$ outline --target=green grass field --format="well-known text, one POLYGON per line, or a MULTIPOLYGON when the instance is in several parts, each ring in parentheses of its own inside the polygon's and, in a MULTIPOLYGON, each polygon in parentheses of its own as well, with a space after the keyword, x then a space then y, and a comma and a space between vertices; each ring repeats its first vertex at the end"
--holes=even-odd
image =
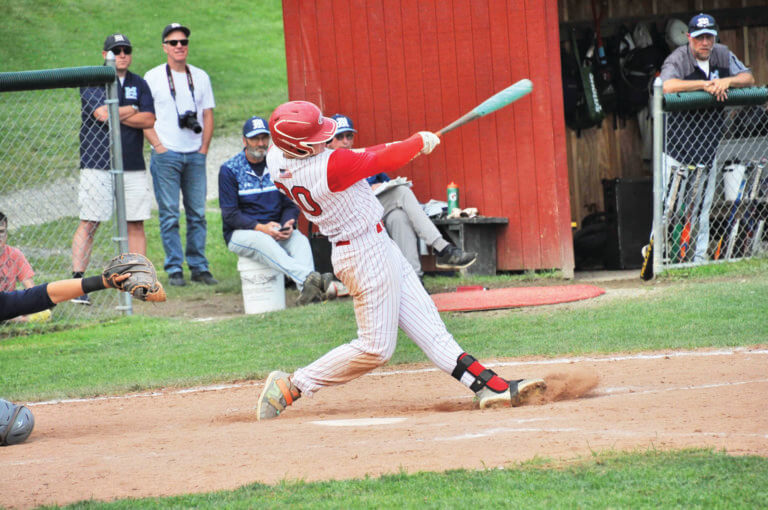
MULTIPOLYGON (((287 100, 287 85, 281 2, 277 0, 231 1, 225 4, 209 1, 194 2, 194 9, 184 3, 140 1, 132 2, 129 8, 96 0, 23 0, 19 2, 4 2, 0 25, 0 72, 20 71, 101 65, 103 42, 110 33, 121 32, 128 36, 134 48, 131 71, 140 75, 167 60, 161 42, 162 29, 170 22, 181 22, 191 28, 189 63, 205 70, 211 78, 216 103, 214 137, 238 135, 244 119, 255 114, 268 117, 275 106, 287 100)), ((40 184, 40 172, 29 172, 30 161, 45 172, 48 181, 76 176, 80 119, 80 99, 76 88, 39 91, 0 93, 0 172, 4 193, 40 184)))
MULTIPOLYGON (((157 499, 126 500, 105 504, 93 501, 71 508, 245 508, 259 507, 336 508, 456 508, 479 503, 516 507, 553 508, 591 507, 604 508, 761 508, 768 493, 768 460, 760 457, 734 457, 712 450, 658 452, 652 450, 631 452, 600 452, 591 457, 564 461, 543 458, 488 471, 450 471, 442 473, 408 473, 372 479, 312 483, 287 480, 275 486, 253 484, 231 491, 157 499)), ((64 330, 0 340, 0 387, 5 398, 21 401, 90 396, 260 378, 277 366, 289 370, 304 364, 355 335, 354 315, 349 299, 270 313, 266 318, 248 316, 198 323, 171 317, 130 317, 64 330)), ((615 298, 597 306, 527 309, 488 314, 443 314, 448 327, 467 349, 480 357, 509 356, 549 356, 665 349, 756 345, 768 338, 768 260, 756 260, 664 276, 651 296, 615 298)), ((427 362, 422 352, 405 338, 401 338, 391 364, 427 362)), ((197 299, 189 289, 178 289, 180 294, 170 299, 197 299)))
MULTIPOLYGON (((3 339, 0 343, 1 358, 0 383, 4 397, 14 400, 44 400, 54 398, 91 396, 166 387, 176 387, 265 377, 275 366, 290 370, 308 363, 335 346, 355 337, 356 327, 350 299, 269 313, 267 321, 253 315, 207 322, 194 322, 173 317, 127 317, 79 327, 3 339)), ((695 276, 647 297, 616 298, 598 306, 552 310, 547 308, 514 310, 502 313, 443 314, 446 324, 465 349, 479 357, 510 356, 541 356, 755 345, 765 341, 768 336, 768 259, 728 265, 730 275, 726 281, 718 277, 695 276)), ((401 333, 392 364, 429 362, 422 352, 401 333)), ((204 299, 199 285, 170 289, 170 300, 204 299)), ((221 286, 234 285, 226 275, 221 286)))
POLYGON ((217 105, 215 109, 215 124, 217 134, 236 134, 242 125, 244 113, 268 116, 273 108, 287 99, 287 85, 281 2, 277 0, 235 0, 226 2, 202 1, 187 3, 138 0, 127 6, 95 0, 23 0, 4 3, 0 26, 0 72, 98 65, 103 63, 101 52, 104 40, 110 33, 121 32, 128 36, 134 49, 131 71, 141 75, 151 68, 166 61, 161 42, 162 28, 173 21, 182 23, 191 28, 189 63, 206 70, 211 78, 217 105))
MULTIPOLYGON (((645 451, 628 453, 606 452, 569 462, 540 458, 499 470, 410 473, 348 481, 311 483, 287 480, 274 486, 254 484, 230 491, 158 499, 122 500, 108 504, 90 500, 70 508, 461 508, 493 505, 506 508, 764 508, 768 499, 768 461, 760 457, 736 457, 713 451, 691 450, 672 452, 645 451)), ((259 378, 278 365, 285 369, 299 367, 355 334, 354 314, 349 300, 270 313, 266 320, 250 316, 196 323, 174 317, 128 317, 95 323, 27 328, 23 336, 0 338, 0 397, 20 402, 69 397, 82 397, 259 378)), ((0 22, 0 72, 101 64, 100 50, 105 36, 116 31, 127 33, 135 48, 133 71, 141 74, 164 60, 160 42, 161 27, 174 20, 192 27, 190 62, 210 72, 216 98, 216 136, 237 134, 245 112, 266 115, 287 97, 281 3, 277 0, 177 3, 139 0, 128 5, 94 1, 25 0, 6 4, 0 22)), ((449 329, 475 356, 546 356, 764 344, 768 334, 768 260, 755 260, 673 272, 663 276, 658 289, 645 297, 630 296, 594 306, 520 310, 489 314, 443 314, 449 329)), ((235 257, 223 246, 219 213, 209 213, 208 259, 220 285, 202 292, 200 286, 168 289, 170 301, 204 300, 207 292, 238 293, 240 286, 235 257)), ((430 289, 473 283, 498 285, 560 279, 556 273, 474 278, 426 278, 430 289)), ((391 364, 427 362, 424 354, 402 336, 391 364)), ((150 258, 161 268, 163 258, 156 217, 146 225, 150 258)), ((0 97, 0 109, 10 104, 0 97)))
POLYGON ((472 471, 456 470, 440 473, 395 474, 374 479, 313 483, 289 481, 273 486, 251 484, 235 491, 157 499, 153 498, 118 501, 113 503, 83 502, 65 508, 111 509, 212 508, 241 509, 264 508, 321 509, 382 509, 511 508, 542 509, 565 508, 764 508, 767 497, 768 463, 760 457, 730 457, 718 452, 691 450, 676 452, 650 451, 620 454, 610 452, 572 463, 538 459, 508 468, 472 471))

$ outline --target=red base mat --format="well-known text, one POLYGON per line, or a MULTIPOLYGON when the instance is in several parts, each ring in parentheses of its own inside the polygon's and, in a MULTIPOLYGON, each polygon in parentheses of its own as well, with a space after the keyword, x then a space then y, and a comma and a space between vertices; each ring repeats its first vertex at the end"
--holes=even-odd
POLYGON ((582 300, 596 297, 605 293, 604 289, 590 285, 568 285, 564 286, 528 287, 519 287, 484 290, 468 290, 430 295, 440 311, 472 311, 552 304, 582 300))

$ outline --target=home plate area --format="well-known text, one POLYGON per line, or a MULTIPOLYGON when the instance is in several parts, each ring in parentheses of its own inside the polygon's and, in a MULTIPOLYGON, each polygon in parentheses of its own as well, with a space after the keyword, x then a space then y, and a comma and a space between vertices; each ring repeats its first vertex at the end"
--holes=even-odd
POLYGON ((732 455, 768 456, 768 415, 765 411, 765 396, 768 392, 768 349, 764 345, 745 348, 650 352, 569 357, 487 359, 483 363, 507 379, 543 377, 549 386, 542 403, 512 408, 478 410, 472 392, 429 363, 383 367, 350 383, 327 388, 297 402, 275 420, 258 421, 253 408, 264 381, 249 380, 204 387, 157 389, 139 394, 31 403, 37 425, 27 442, 2 449, 0 463, 4 490, 0 499, 2 508, 27 508, 86 500, 109 501, 119 498, 157 497, 235 489, 251 483, 280 484, 287 480, 316 481, 369 478, 389 474, 515 466, 530 459, 563 459, 567 462, 605 452, 702 448, 725 451, 732 455))
POLYGON ((432 298, 440 312, 455 311, 475 311, 555 304, 583 300, 596 297, 605 293, 605 289, 595 286, 583 285, 574 285, 534 287, 519 287, 484 290, 481 286, 459 287, 456 292, 432 294, 432 298))

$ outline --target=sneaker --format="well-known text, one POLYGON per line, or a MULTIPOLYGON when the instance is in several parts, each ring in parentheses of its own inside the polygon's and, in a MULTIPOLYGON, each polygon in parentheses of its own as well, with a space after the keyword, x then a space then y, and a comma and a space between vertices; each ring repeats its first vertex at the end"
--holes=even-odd
POLYGON ((311 272, 304 282, 300 295, 295 303, 298 305, 305 305, 322 298, 323 292, 323 280, 321 274, 317 272, 311 272))
POLYGON ((212 275, 209 271, 200 272, 192 273, 191 280, 197 282, 203 283, 207 285, 216 285, 219 283, 212 275))
POLYGON ((542 394, 546 389, 546 382, 542 379, 522 379, 518 380, 507 381, 509 385, 508 389, 500 393, 494 391, 487 386, 478 391, 476 394, 481 409, 501 407, 515 407, 523 405, 530 401, 532 397, 542 394))
POLYGON ((179 272, 175 273, 169 274, 169 284, 173 286, 184 286, 186 285, 186 281, 184 280, 183 273, 179 272))
POLYGON ((290 405, 301 396, 300 390, 293 385, 289 378, 289 374, 281 371, 273 371, 269 375, 265 382, 265 385, 259 398, 256 408, 258 412, 258 421, 275 418, 290 405))
POLYGON ((465 252, 456 246, 451 244, 445 248, 443 254, 436 257, 436 267, 442 269, 462 269, 470 266, 477 260, 477 253, 473 252, 465 252))
POLYGON ((83 295, 75 298, 70 301, 73 303, 80 304, 89 306, 93 303, 91 303, 88 293, 83 295))
POLYGON ((322 273, 322 285, 323 291, 322 300, 329 300, 341 297, 348 296, 349 292, 345 285, 341 281, 337 280, 332 273, 322 273))

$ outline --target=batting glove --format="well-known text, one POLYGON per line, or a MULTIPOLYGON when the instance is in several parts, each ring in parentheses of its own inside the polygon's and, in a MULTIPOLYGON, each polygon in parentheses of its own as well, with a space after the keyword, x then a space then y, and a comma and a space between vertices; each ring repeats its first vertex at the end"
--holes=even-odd
POLYGON ((420 152, 423 154, 430 154, 440 143, 440 139, 435 133, 427 131, 421 131, 417 133, 421 136, 423 143, 423 147, 420 152))

